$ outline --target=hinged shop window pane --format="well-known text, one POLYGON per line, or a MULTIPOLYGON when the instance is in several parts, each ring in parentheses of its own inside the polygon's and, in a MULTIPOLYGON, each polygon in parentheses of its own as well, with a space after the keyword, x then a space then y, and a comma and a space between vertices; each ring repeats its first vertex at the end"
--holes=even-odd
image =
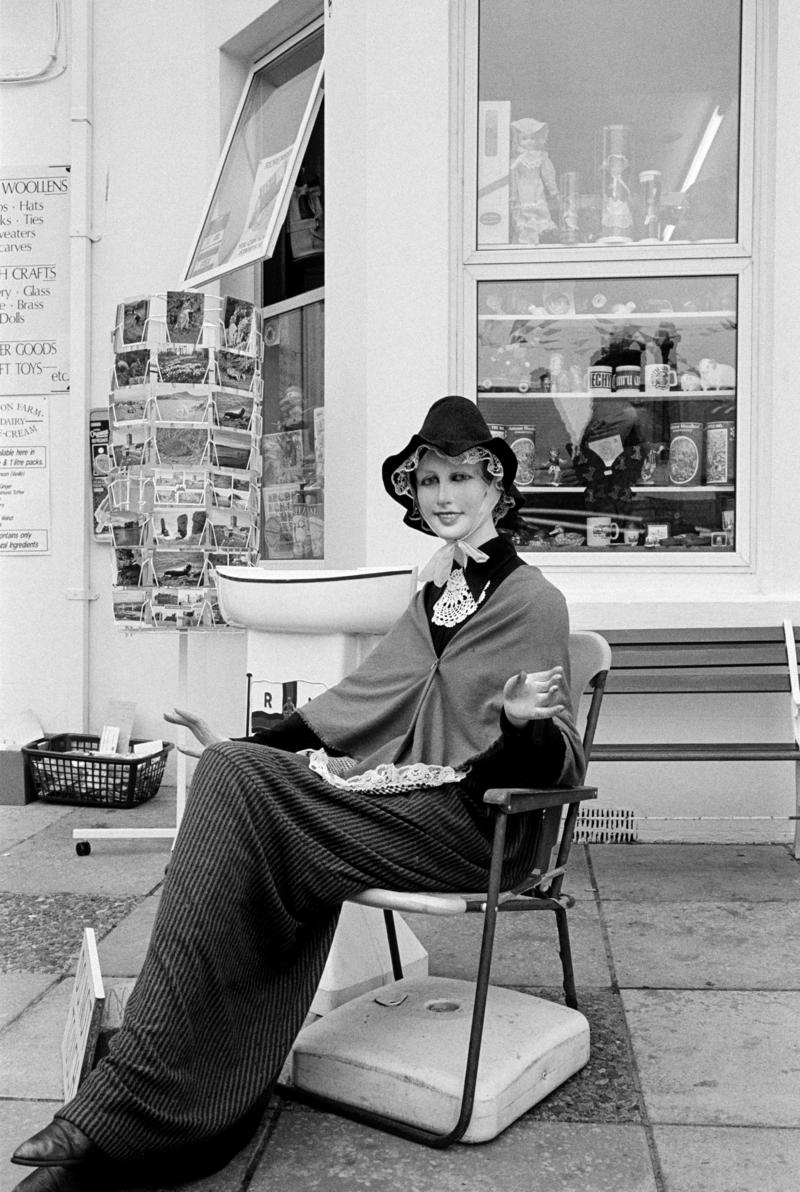
POLYGON ((287 212, 290 196, 322 99, 322 62, 323 38, 320 30, 254 72, 245 90, 223 154, 201 229, 193 248, 185 279, 188 285, 200 285, 271 255, 287 212))
POLYGON ((479 0, 479 67, 477 247, 526 246, 640 245, 732 242, 737 240, 741 19, 740 0, 479 0))

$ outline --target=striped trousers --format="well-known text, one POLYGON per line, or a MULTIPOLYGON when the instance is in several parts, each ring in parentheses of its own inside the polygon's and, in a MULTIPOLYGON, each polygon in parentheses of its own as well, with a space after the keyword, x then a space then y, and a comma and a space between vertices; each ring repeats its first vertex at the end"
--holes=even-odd
MULTIPOLYGON (((309 1009, 327 957, 343 900, 371 885, 428 890, 485 888, 491 844, 457 786, 380 796, 333 788, 310 771, 303 757, 248 743, 225 742, 205 750, 196 771, 144 963, 110 1050, 59 1114, 79 1127, 114 1161, 154 1155, 218 1137, 265 1101, 309 1009)), ((506 857, 507 877, 512 881, 530 859, 532 843, 523 823, 511 833, 506 857)))

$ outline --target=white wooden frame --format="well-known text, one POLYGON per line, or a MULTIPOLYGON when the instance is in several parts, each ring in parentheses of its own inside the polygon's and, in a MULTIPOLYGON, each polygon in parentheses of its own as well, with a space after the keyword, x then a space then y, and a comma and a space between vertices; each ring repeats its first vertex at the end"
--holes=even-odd
POLYGON ((478 38, 478 0, 453 0, 452 35, 454 109, 458 114, 454 135, 460 150, 453 175, 461 181, 453 196, 453 275, 461 277, 457 311, 452 319, 452 392, 477 393, 477 290, 479 281, 535 281, 551 278, 736 276, 738 283, 737 352, 737 396, 736 551, 644 552, 614 556, 612 552, 559 551, 545 555, 528 552, 536 561, 594 570, 620 566, 649 573, 658 570, 723 573, 745 577, 757 570, 756 504, 759 426, 769 425, 762 412, 753 410, 756 369, 753 352, 758 312, 754 262, 754 166, 756 150, 756 92, 759 81, 756 40, 764 41, 766 16, 762 0, 742 0, 742 40, 739 119, 738 202, 738 240, 723 244, 650 245, 645 252, 638 246, 521 247, 508 245, 477 248, 478 38))
POLYGON ((262 70, 323 28, 323 18, 317 18, 253 65, 244 86, 223 147, 196 233, 192 240, 184 273, 184 285, 195 288, 217 280, 226 275, 270 257, 274 250, 278 233, 286 217, 293 187, 322 102, 323 94, 324 56, 321 61, 296 135, 293 147, 274 207, 260 243, 249 252, 199 273, 191 273, 192 264, 201 241, 228 158, 237 136, 241 117, 255 78, 262 70))

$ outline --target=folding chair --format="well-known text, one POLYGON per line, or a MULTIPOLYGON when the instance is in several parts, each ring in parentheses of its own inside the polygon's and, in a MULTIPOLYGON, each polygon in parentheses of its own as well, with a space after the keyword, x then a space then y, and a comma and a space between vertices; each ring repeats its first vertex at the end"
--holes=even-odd
MULTIPOLYGON (((350 901, 383 909, 395 981, 403 978, 393 916, 395 911, 443 915, 483 913, 484 920, 459 1113, 454 1126, 444 1131, 406 1122, 359 1104, 351 1104, 294 1083, 279 1086, 279 1092, 296 1100, 437 1148, 444 1148, 462 1138, 471 1126, 487 1003, 497 912, 552 910, 556 917, 566 1005, 575 1011, 577 1004, 567 914, 575 900, 561 891, 580 802, 597 797, 597 788, 585 786, 574 788, 528 789, 489 789, 483 799, 494 811, 493 847, 486 894, 448 894, 408 893, 375 888, 366 890, 350 901), (508 816, 532 812, 540 817, 537 845, 531 873, 512 890, 501 891, 501 876, 508 816)), ((606 639, 593 632, 571 633, 569 644, 572 702, 577 716, 581 696, 589 689, 591 696, 582 737, 586 758, 589 762, 612 653, 606 639)), ((335 1027, 336 1016, 347 1010, 346 1004, 307 1029, 335 1027)))

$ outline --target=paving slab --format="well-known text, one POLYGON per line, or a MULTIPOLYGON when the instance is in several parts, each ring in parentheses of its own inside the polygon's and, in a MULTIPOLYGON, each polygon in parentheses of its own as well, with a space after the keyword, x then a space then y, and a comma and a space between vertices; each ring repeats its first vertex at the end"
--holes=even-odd
POLYGON ((160 898, 160 892, 143 899, 99 943, 98 952, 101 970, 104 977, 117 976, 135 976, 139 973, 150 938, 160 898))
POLYGON ((666 904, 605 902, 603 910, 618 981, 621 987, 660 988, 800 989, 800 903, 749 903, 731 901, 723 903, 692 903, 681 905, 677 916, 675 903, 666 904))
POLYGON ((4 1028, 32 1002, 38 999, 51 984, 57 979, 51 974, 28 972, 10 972, 0 974, 0 1031, 4 1028))
POLYGON ((302 1111, 282 1114, 250 1184, 249 1192, 267 1192, 279 1187, 282 1192, 329 1192, 333 1189, 376 1192, 492 1192, 532 1192, 540 1187, 555 1192, 655 1192, 656 1187, 643 1126, 517 1122, 498 1138, 480 1146, 459 1145, 441 1152, 327 1115, 302 1111))
POLYGON ((664 1192, 796 1192, 800 1169, 800 1128, 795 1130, 759 1128, 657 1126, 654 1131, 655 1145, 664 1181, 664 1192))
MULTIPOLYGON (((492 982, 501 985, 561 985, 562 974, 555 917, 549 910, 528 913, 514 912, 499 914, 492 967, 492 982)), ((447 917, 404 913, 403 918, 428 952, 429 974, 475 980, 477 968, 483 919, 478 913, 447 917)), ((581 901, 568 913, 576 984, 587 987, 610 987, 611 981, 598 910, 592 902, 581 901)))
POLYGON ((589 845, 591 862, 601 898, 607 900, 702 902, 745 901, 800 901, 800 862, 793 859, 786 845, 639 844, 589 845))
MULTIPOLYGON (((66 892, 77 894, 116 896, 149 894, 162 882, 170 854, 170 842, 165 840, 105 840, 94 843, 90 857, 77 857, 72 836, 73 826, 77 826, 74 815, 68 815, 13 847, 0 860, 0 888, 9 892, 35 894, 66 892)), ((111 813, 100 812, 100 820, 111 813)), ((142 820, 140 826, 154 826, 142 820)), ((129 817, 131 812, 118 812, 129 817)), ((84 827, 93 823, 88 819, 84 827)))
POLYGON ((47 1125, 56 1111, 62 1105, 61 1101, 21 1100, 0 1100, 0 1192, 10 1192, 25 1176, 25 1171, 20 1167, 10 1163, 10 1155, 21 1142, 47 1125))
POLYGON ((73 983, 68 977, 55 983, 44 994, 42 998, 31 1005, 3 1031, 0 1049, 0 1087, 5 1098, 27 1100, 45 1100, 60 1099, 62 1094, 62 1079, 60 1050, 73 983))
POLYGON ((23 806, 0 806, 0 854, 33 835, 69 814, 70 809, 62 805, 52 805, 41 802, 33 802, 23 806))
POLYGON ((798 1123, 798 1074, 800 1070, 800 993, 768 991, 655 991, 623 990, 622 996, 647 1113, 653 1123, 796 1127, 798 1123))

